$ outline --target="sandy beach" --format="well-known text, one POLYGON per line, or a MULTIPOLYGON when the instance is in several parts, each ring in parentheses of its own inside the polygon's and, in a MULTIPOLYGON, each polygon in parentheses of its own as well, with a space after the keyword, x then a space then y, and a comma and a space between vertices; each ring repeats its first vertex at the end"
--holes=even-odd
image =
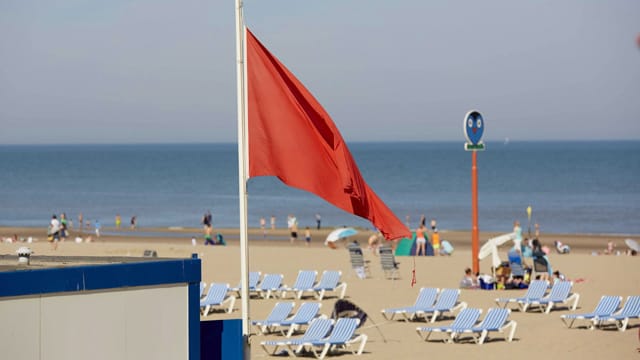
MULTIPOLYGON (((341 243, 336 250, 325 247, 323 241, 330 229, 314 231, 311 245, 306 247, 302 238, 293 244, 288 243, 286 229, 269 231, 265 240, 260 229, 250 229, 250 271, 284 274, 284 283, 292 285, 299 270, 342 270, 342 280, 348 284, 346 298, 364 309, 370 318, 359 331, 368 335, 369 339, 362 356, 358 357, 345 352, 333 358, 348 359, 417 359, 425 356, 467 358, 528 359, 547 358, 592 359, 605 357, 630 358, 638 356, 640 320, 632 320, 626 332, 618 332, 615 328, 590 330, 583 328, 566 329, 559 316, 572 312, 564 307, 547 314, 513 311, 510 318, 518 323, 514 341, 508 344, 501 334, 496 334, 484 345, 478 346, 471 342, 444 344, 437 333, 426 342, 417 337, 415 327, 427 325, 423 322, 387 321, 380 315, 383 308, 413 305, 420 287, 457 288, 465 268, 471 265, 470 233, 466 231, 443 231, 441 237, 451 242, 456 249, 452 256, 430 257, 397 257, 400 264, 400 280, 385 280, 378 257, 366 250, 366 241, 371 232, 362 231, 354 237, 365 247, 365 258, 370 261, 371 278, 360 280, 351 268, 348 253, 341 243), (415 267, 417 284, 411 287, 412 271, 415 267)), ((78 256, 141 256, 146 249, 155 249, 160 257, 189 257, 195 252, 202 260, 202 280, 208 283, 223 282, 236 286, 240 279, 240 253, 237 238, 238 231, 233 229, 215 229, 225 236, 228 246, 203 246, 202 236, 198 237, 198 245, 192 246, 190 233, 201 233, 201 229, 151 229, 137 230, 117 236, 104 236, 89 243, 74 243, 75 233, 55 250, 46 240, 45 229, 31 228, 0 228, 0 237, 38 238, 32 243, 0 243, 0 254, 14 254, 19 247, 28 245, 35 253, 32 261, 37 262, 37 255, 78 256), (146 233, 163 233, 163 236, 142 236, 146 233)), ((577 313, 592 311, 602 295, 640 295, 639 257, 593 254, 604 250, 610 240, 623 255, 626 248, 623 240, 630 237, 639 240, 640 236, 541 234, 542 243, 552 247, 555 239, 571 245, 572 252, 566 256, 551 252, 549 256, 552 266, 575 282, 573 292, 581 294, 577 313)), ((494 298, 522 296, 525 290, 462 290, 460 299, 471 307, 482 308, 484 313, 495 305, 494 298)), ((264 319, 279 299, 262 299, 252 298, 250 302, 250 319, 264 319)), ((261 340, 279 338, 279 335, 252 335, 252 359, 269 359, 258 344, 261 340)), ((210 320, 242 317, 239 300, 232 314, 213 313, 201 319, 210 320)), ((336 298, 331 295, 322 301, 322 314, 330 315, 336 298)), ((489 259, 480 262, 481 272, 489 272, 489 259)), ((481 244, 497 233, 480 233, 481 244)), ((452 317, 435 322, 440 326, 451 322, 452 317)), ((501 258, 506 259, 507 245, 501 249, 501 258)), ((296 308, 302 301, 315 301, 312 297, 296 301, 296 308)), ((104 228, 105 234, 114 229, 104 228)))

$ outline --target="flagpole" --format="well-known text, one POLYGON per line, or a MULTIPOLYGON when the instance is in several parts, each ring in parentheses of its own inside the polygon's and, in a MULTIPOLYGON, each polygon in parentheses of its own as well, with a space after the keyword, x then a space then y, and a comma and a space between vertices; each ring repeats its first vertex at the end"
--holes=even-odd
POLYGON ((240 231, 241 283, 242 327, 243 347, 244 359, 250 359, 249 330, 249 288, 248 280, 249 268, 248 239, 247 192, 246 185, 248 177, 247 174, 247 154, 247 135, 246 76, 245 78, 246 70, 245 30, 243 16, 243 5, 242 0, 235 0, 236 32, 236 57, 238 133, 239 202, 240 222, 239 227, 240 231))

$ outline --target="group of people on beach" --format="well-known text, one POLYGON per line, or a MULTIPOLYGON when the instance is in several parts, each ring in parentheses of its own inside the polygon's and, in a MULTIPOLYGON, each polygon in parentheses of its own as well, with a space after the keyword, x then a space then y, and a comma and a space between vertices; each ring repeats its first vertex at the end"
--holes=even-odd
MULTIPOLYGON (((416 230, 416 256, 427 256, 426 245, 428 240, 426 222, 426 216, 422 213, 420 220, 419 226, 416 230)), ((431 245, 435 256, 444 255, 441 251, 441 246, 440 235, 437 227, 437 223, 435 219, 430 220, 431 245)))

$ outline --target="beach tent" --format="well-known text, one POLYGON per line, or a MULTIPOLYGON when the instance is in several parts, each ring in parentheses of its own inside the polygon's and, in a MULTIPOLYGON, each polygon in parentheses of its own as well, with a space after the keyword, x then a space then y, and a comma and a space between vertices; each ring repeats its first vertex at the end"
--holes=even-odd
MULTIPOLYGON (((416 250, 417 246, 416 241, 416 233, 412 231, 412 235, 411 239, 407 238, 402 238, 397 244, 395 252, 395 256, 416 256, 416 250)), ((427 242, 425 248, 426 252, 426 256, 434 256, 434 251, 432 245, 427 237, 427 242)))
POLYGON ((509 241, 515 240, 515 232, 501 235, 490 239, 480 248, 478 255, 478 259, 482 260, 490 256, 492 257, 492 267, 497 268, 502 262, 498 253, 498 247, 509 241))

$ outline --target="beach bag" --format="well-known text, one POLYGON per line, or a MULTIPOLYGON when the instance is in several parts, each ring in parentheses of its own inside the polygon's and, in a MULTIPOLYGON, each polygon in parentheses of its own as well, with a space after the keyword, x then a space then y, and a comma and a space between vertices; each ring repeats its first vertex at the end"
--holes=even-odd
POLYGON ((219 233, 217 233, 216 236, 217 241, 219 245, 226 245, 226 244, 223 238, 223 235, 219 233))

